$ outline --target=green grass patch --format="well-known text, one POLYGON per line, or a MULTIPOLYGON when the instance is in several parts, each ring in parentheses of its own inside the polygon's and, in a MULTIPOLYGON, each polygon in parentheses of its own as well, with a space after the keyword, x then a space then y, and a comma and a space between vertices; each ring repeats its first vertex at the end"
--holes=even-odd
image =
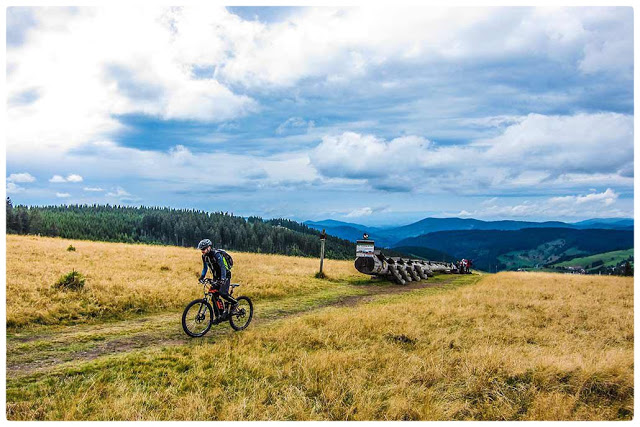
POLYGON ((624 261, 634 257, 634 250, 632 247, 631 249, 602 253, 583 257, 579 257, 552 265, 554 267, 572 267, 579 266, 585 268, 589 268, 595 263, 603 262, 593 267, 599 267, 603 266, 606 267, 615 266, 624 261))

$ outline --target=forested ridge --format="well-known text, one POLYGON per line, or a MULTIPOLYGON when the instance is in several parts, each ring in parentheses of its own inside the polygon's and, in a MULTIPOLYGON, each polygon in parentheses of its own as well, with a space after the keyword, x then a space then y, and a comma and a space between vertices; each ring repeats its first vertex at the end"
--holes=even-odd
MULTIPOLYGON (((209 212, 198 210, 157 207, 105 205, 14 206, 8 197, 6 203, 6 219, 7 233, 30 234, 77 239, 118 242, 158 244, 194 247, 203 238, 210 238, 216 247, 240 251, 318 257, 320 252, 320 232, 297 222, 286 219, 276 219, 264 220, 259 217, 245 218, 224 212, 209 212)), ((335 259, 352 259, 355 255, 355 243, 332 236, 327 236, 324 256, 335 259)))

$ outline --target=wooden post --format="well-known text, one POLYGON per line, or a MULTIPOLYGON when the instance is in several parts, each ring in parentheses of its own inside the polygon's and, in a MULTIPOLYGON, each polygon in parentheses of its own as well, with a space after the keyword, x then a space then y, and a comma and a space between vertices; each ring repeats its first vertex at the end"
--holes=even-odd
POLYGON ((323 264, 324 258, 325 246, 326 234, 325 229, 323 229, 321 235, 320 234, 321 244, 320 265, 319 276, 323 277, 323 264))

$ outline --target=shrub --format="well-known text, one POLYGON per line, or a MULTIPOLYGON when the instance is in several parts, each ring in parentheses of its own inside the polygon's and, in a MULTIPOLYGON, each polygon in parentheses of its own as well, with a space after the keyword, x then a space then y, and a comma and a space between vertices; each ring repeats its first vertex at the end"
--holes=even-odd
POLYGON ((170 267, 166 266, 161 266, 160 269, 162 271, 170 271, 170 267))
POLYGON ((71 244, 67 247, 67 251, 76 251, 76 248, 72 245, 71 244))
POLYGON ((84 276, 80 273, 74 270, 66 275, 61 276, 58 280, 54 285, 54 287, 59 289, 66 290, 79 290, 83 288, 85 284, 85 280, 84 276))
POLYGON ((315 274, 315 278, 321 279, 325 279, 327 277, 325 273, 323 272, 318 272, 315 274))

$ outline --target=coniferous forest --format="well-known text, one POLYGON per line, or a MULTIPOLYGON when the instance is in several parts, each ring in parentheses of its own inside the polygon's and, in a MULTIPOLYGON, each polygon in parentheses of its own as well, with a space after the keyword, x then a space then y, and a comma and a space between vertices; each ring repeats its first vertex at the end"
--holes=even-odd
MULTIPOLYGON (((159 207, 138 207, 102 205, 15 206, 7 196, 6 207, 6 233, 28 234, 76 239, 116 242, 156 244, 195 247, 202 238, 210 238, 216 247, 239 251, 280 254, 297 256, 320 257, 320 232, 300 223, 286 219, 276 219, 264 220, 259 217, 244 218, 229 213, 159 207)), ((327 235, 325 257, 335 259, 351 259, 355 257, 355 243, 327 235)))

